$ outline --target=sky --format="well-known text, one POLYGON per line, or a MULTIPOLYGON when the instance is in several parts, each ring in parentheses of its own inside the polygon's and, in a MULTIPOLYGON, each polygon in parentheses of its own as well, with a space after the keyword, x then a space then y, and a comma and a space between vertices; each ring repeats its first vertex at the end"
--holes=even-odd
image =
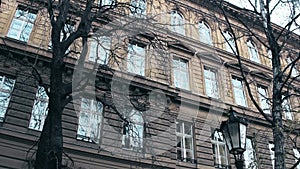
MULTIPOLYGON (((271 21, 276 24, 282 26, 287 24, 291 19, 292 18, 288 16, 291 14, 291 10, 289 4, 286 4, 280 3, 273 12, 271 16, 271 21)), ((240 7, 249 9, 253 9, 253 8, 248 1, 249 0, 225 0, 235 5, 240 7)), ((295 0, 293 1, 298 2, 298 6, 296 11, 296 15, 300 13, 300 0, 295 0)), ((297 33, 299 36, 300 34, 300 26, 296 27, 295 23, 293 26, 293 28, 299 28, 295 31, 293 32, 297 33)), ((274 7, 275 4, 281 0, 272 0, 271 2, 271 6, 274 7)), ((300 23, 300 18, 299 17, 296 21, 299 25, 300 23)), ((255 5, 255 1, 259 2, 259 0, 251 0, 251 3, 252 1, 255 5)), ((284 0, 286 1, 288 0, 284 0)))

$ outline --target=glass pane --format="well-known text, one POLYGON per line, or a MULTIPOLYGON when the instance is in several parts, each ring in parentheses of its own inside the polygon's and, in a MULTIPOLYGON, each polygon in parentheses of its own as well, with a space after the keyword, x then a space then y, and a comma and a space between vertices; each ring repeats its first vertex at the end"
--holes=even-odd
POLYGON ((182 137, 178 136, 177 137, 177 147, 182 148, 183 148, 182 143, 182 137))
POLYGON ((185 137, 185 149, 193 149, 193 143, 192 145, 193 141, 192 138, 189 138, 185 137))

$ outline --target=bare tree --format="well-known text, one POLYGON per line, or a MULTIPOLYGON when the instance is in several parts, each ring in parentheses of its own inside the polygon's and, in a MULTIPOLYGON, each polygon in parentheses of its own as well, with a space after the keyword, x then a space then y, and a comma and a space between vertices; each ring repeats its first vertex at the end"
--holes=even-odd
MULTIPOLYGON (((300 15, 299 10, 299 1, 262 1, 264 0, 254 1, 248 0, 243 2, 248 4, 248 7, 238 7, 222 0, 220 1, 215 1, 218 5, 218 10, 223 14, 225 22, 225 26, 232 36, 232 39, 228 38, 222 30, 224 28, 219 28, 225 40, 225 43, 229 44, 238 63, 242 79, 244 81, 246 88, 251 100, 255 106, 257 110, 272 127, 274 143, 275 157, 275 169, 281 169, 286 168, 285 160, 286 150, 286 142, 288 139, 288 134, 297 134, 295 128, 291 129, 287 123, 283 120, 284 112, 291 111, 296 115, 297 111, 300 108, 295 104, 294 110, 287 110, 285 106, 284 106, 288 99, 294 98, 299 98, 299 71, 299 61, 300 57, 299 46, 299 35, 294 33, 300 30, 299 23, 299 19, 300 15), (270 55, 264 55, 263 52, 259 54, 264 56, 265 60, 271 59, 272 69, 272 93, 270 97, 263 95, 270 105, 270 109, 272 116, 270 117, 258 101, 250 87, 254 81, 250 73, 244 70, 244 64, 242 54, 242 49, 238 47, 238 41, 245 37, 255 41, 257 46, 262 46, 267 49, 270 55), (284 9, 288 16, 286 24, 280 27, 271 22, 277 13, 276 9, 283 6, 287 7, 284 9), (237 24, 242 27, 243 31, 237 32, 236 26, 237 24), (282 61, 289 59, 287 64, 283 64, 282 61)), ((294 141, 295 146, 297 149, 297 143, 295 138, 294 141)), ((296 164, 291 168, 296 168, 296 164)))

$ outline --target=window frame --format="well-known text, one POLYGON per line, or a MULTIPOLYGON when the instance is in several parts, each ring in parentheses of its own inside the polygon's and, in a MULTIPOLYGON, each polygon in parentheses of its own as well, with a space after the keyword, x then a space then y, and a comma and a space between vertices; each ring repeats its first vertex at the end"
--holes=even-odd
POLYGON ((198 24, 198 29, 200 42, 202 42, 209 45, 212 45, 212 32, 210 27, 206 22, 202 21, 201 20, 198 24), (205 36, 200 36, 203 35, 205 36))
POLYGON ((46 117, 47 117, 48 111, 49 98, 47 94, 46 93, 45 88, 41 86, 38 86, 38 87, 35 98, 34 103, 32 109, 31 115, 28 128, 34 130, 38 131, 42 131, 46 117), (41 107, 40 108, 40 103, 43 103, 44 101, 45 106, 41 107), (37 122, 35 124, 34 121, 36 116, 38 116, 37 122), (38 128, 34 127, 35 125, 36 127, 38 123, 38 128), (42 110, 39 109, 42 108, 42 110), (37 113, 35 112, 38 111, 37 113))
POLYGON ((221 131, 215 130, 213 130, 211 141, 212 145, 213 151, 214 164, 215 168, 221 168, 223 169, 228 168, 229 164, 230 165, 228 149, 227 148, 226 143, 221 131), (221 155, 220 146, 222 146, 224 151, 223 150, 224 154, 222 155, 221 155), (222 157, 225 161, 225 164, 222 163, 222 157), (217 135, 217 137, 219 138, 215 139, 217 135))
POLYGON ((15 11, 13 18, 11 22, 6 36, 10 38, 14 39, 27 43, 30 38, 32 32, 35 25, 35 21, 37 16, 37 12, 32 10, 24 10, 24 8, 19 6, 15 11), (21 24, 15 28, 14 29, 14 24, 21 24), (15 36, 13 31, 17 32, 15 36), (24 30, 28 28, 28 30, 26 31, 24 30), (23 37, 26 35, 28 37, 23 37))
POLYGON ((0 96, 4 96, 2 101, 0 97, 0 123, 4 121, 5 116, 8 110, 8 109, 14 88, 16 80, 13 78, 8 77, 4 75, 0 75, 0 96), (8 81, 12 84, 10 86, 5 83, 8 81))
POLYGON ((266 114, 271 115, 271 105, 267 102, 270 102, 265 98, 269 98, 268 89, 268 88, 262 85, 257 85, 257 89, 258 97, 261 108, 264 112, 266 114), (265 92, 266 93, 262 93, 260 90, 260 89, 265 92), (265 107, 266 106, 268 107, 265 107))
POLYGON ((132 7, 130 9, 131 13, 130 14, 136 17, 141 18, 145 18, 147 15, 147 1, 145 0, 131 0, 130 3, 132 7), (136 3, 139 6, 135 6, 136 3), (133 7, 134 6, 136 7, 133 7))
POLYGON ((131 111, 126 113, 125 116, 125 120, 126 118, 129 122, 130 123, 123 122, 123 126, 122 131, 123 129, 122 138, 122 148, 125 149, 131 150, 135 150, 139 152, 143 149, 144 145, 144 133, 145 135, 144 121, 143 112, 141 111, 139 111, 133 108, 131 111), (129 130, 128 127, 131 128, 133 129, 131 130, 129 130), (140 131, 134 131, 135 129, 140 131), (136 118, 133 116, 137 115, 136 118), (137 139, 136 137, 137 135, 137 139))
POLYGON ((111 41, 111 37, 107 36, 99 36, 101 37, 96 37, 96 39, 91 39, 90 42, 89 52, 88 59, 89 61, 99 63, 97 64, 107 65, 109 62, 110 57, 111 41), (106 55, 105 56, 105 57, 102 56, 106 55))
POLYGON ((236 54, 237 53, 237 49, 234 39, 233 35, 228 31, 224 31, 223 34, 225 42, 225 50, 228 52, 233 53, 231 54, 236 54))
POLYGON ((246 107, 248 107, 247 102, 247 96, 245 90, 243 80, 242 82, 241 78, 239 78, 233 75, 232 78, 232 83, 231 81, 233 94, 234 99, 234 103, 241 106, 246 107), (236 87, 234 81, 234 80, 237 81, 239 81, 241 85, 241 86, 236 87), (237 92, 239 91, 236 91, 236 89, 241 91, 238 92, 243 94, 243 97, 239 96, 237 96, 237 92), (243 98, 244 102, 242 103, 238 101, 237 102, 238 98, 243 98))
POLYGON ((194 134, 194 127, 192 123, 180 120, 176 120, 176 140, 177 140, 176 144, 177 160, 181 160, 181 161, 194 163, 195 159, 195 153, 194 134), (186 139, 190 139, 190 147, 189 150, 186 146, 186 139), (190 126, 189 127, 190 134, 186 133, 186 126, 190 126), (181 155, 179 159, 178 152, 179 150, 181 153, 181 155), (189 151, 191 158, 187 158, 188 154, 189 151), (182 125, 179 125, 180 131, 178 131, 178 124, 180 124, 182 125), (178 137, 180 137, 180 141, 179 142, 178 137), (180 148, 178 145, 180 142, 180 148))
POLYGON ((80 110, 78 118, 78 122, 76 135, 76 139, 88 142, 97 143, 98 145, 101 141, 101 140, 103 121, 103 116, 104 108, 103 103, 94 99, 82 98, 81 101, 80 110), (96 121, 98 126, 99 127, 95 128, 97 131, 96 137, 92 137, 91 130, 93 130, 92 125, 92 123, 87 124, 86 122, 85 125, 80 124, 81 118, 83 113, 87 115, 88 114, 89 114, 88 119, 87 119, 89 123, 93 118, 95 120, 95 117, 99 118, 101 119, 96 121), (82 127, 83 129, 81 130, 87 130, 82 132, 86 132, 86 134, 84 135, 79 134, 79 131, 82 127), (89 105, 86 109, 83 107, 83 103, 85 102, 89 104, 89 105), (97 109, 100 104, 101 106, 101 111, 98 111, 97 109), (92 115, 94 115, 96 117, 91 116, 92 115), (95 106, 97 107, 92 107, 95 106))
POLYGON ((142 76, 145 76, 146 64, 146 53, 147 55, 146 47, 147 46, 136 43, 129 43, 128 47, 127 48, 127 56, 126 60, 127 64, 127 70, 128 72, 142 76), (139 50, 142 49, 144 50, 140 53, 139 50), (140 63, 136 64, 136 62, 137 61, 140 63), (141 61, 143 62, 140 62, 141 61))
MULTIPOLYGON (((291 77, 295 77, 299 76, 299 70, 298 72, 297 67, 298 66, 294 65, 291 71, 291 77)), ((286 60, 287 64, 293 63, 292 62, 292 61, 290 57, 287 57, 286 60)))
POLYGON ((249 55, 250 60, 255 62, 257 63, 261 63, 259 56, 259 55, 257 47, 253 42, 254 41, 248 40, 247 43, 247 47, 249 55))
POLYGON ((190 90, 191 85, 190 82, 189 62, 189 60, 181 57, 174 56, 172 60, 173 69, 173 82, 174 86, 181 89, 190 90), (176 72, 180 72, 180 76, 182 73, 186 73, 187 80, 186 78, 185 81, 189 84, 182 84, 185 82, 179 77, 184 77, 182 76, 178 77, 179 75, 176 76, 176 72), (183 64, 184 63, 185 63, 186 67, 185 71, 182 66, 183 64), (179 68, 178 66, 175 66, 178 65, 178 64, 175 64, 175 60, 176 60, 179 62, 179 68), (175 69, 178 68, 180 69, 175 69))
POLYGON ((177 10, 172 10, 170 14, 171 14, 170 26, 172 31, 174 32, 185 36, 186 33, 185 28, 185 19, 183 15, 177 10))
MULTIPOLYGON (((298 160, 300 157, 300 153, 297 148, 293 148, 294 157, 295 159, 295 163, 299 161, 298 160)), ((299 163, 296 168, 296 169, 300 169, 300 163, 299 163)))
POLYGON ((257 169, 256 155, 255 150, 253 147, 253 142, 252 138, 247 137, 246 140, 246 149, 244 153, 244 161, 245 167, 246 168, 257 169), (253 156, 249 158, 253 158, 252 159, 248 159, 249 156, 253 156), (245 155, 246 154, 247 154, 248 151, 248 154, 252 154, 248 156, 248 155, 245 155), (250 143, 250 147, 249 145, 250 143))
POLYGON ((272 165, 272 169, 275 169, 275 151, 273 150, 275 145, 273 144, 275 143, 269 142, 268 147, 270 152, 270 156, 272 165))
POLYGON ((204 82, 205 88, 205 94, 210 97, 215 98, 220 98, 220 92, 219 85, 218 74, 217 70, 206 66, 204 66, 203 71, 204 82), (215 93, 217 94, 208 94, 211 92, 208 92, 208 86, 213 86, 216 88, 216 92, 212 92, 215 93), (209 73, 214 75, 214 78, 210 77, 209 78, 207 74, 206 73, 206 72, 210 72, 209 73), (208 81, 212 82, 208 85, 208 81))
POLYGON ((288 98, 284 99, 285 97, 287 95, 282 95, 282 100, 283 98, 281 106, 282 107, 282 111, 284 114, 284 118, 287 120, 292 120, 290 121, 294 120, 294 113, 290 110, 292 110, 291 106, 290 99, 288 98))

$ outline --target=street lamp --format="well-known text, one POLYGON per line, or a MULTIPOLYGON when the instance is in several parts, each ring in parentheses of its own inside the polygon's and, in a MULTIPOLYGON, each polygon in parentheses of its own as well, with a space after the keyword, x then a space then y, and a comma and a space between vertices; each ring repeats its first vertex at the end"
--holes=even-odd
POLYGON ((220 128, 222 132, 226 142, 227 147, 230 153, 234 155, 236 168, 239 169, 243 169, 243 162, 244 164, 243 154, 246 149, 246 136, 247 124, 243 119, 236 116, 236 111, 234 111, 231 106, 229 113, 229 118, 227 121, 223 121, 220 128))

